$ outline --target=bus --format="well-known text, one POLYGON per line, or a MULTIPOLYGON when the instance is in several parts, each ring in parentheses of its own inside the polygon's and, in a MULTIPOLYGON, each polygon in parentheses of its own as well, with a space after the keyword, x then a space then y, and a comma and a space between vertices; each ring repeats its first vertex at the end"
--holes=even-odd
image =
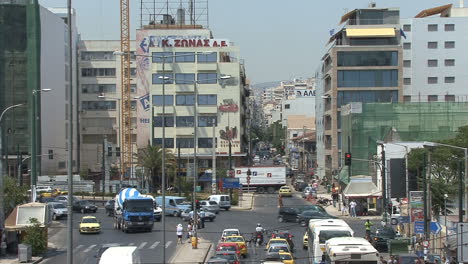
POLYGON ((343 237, 341 238, 333 238, 328 240, 325 245, 325 262, 328 264, 379 264, 379 253, 366 239, 357 237, 343 237))
POLYGON ((322 256, 325 251, 325 244, 328 239, 339 237, 354 237, 354 232, 349 226, 346 222, 340 219, 314 219, 310 220, 309 225, 307 230, 308 234, 308 254, 309 264, 319 264, 322 260, 322 256))

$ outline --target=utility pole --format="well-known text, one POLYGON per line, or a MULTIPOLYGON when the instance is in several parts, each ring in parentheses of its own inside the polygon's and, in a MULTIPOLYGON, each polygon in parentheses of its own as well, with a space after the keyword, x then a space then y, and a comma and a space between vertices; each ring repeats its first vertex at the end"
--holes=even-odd
POLYGON ((462 163, 460 160, 458 163, 458 170, 459 188, 459 213, 458 211, 459 217, 459 221, 460 223, 463 222, 463 201, 464 193, 463 195, 464 189, 463 180, 462 167, 462 163))
POLYGON ((105 191, 106 172, 106 168, 107 150, 107 136, 105 135, 103 140, 103 144, 102 161, 102 178, 101 176, 102 182, 102 193, 105 193, 106 189, 105 191))
POLYGON ((387 193, 386 174, 386 167, 385 148, 383 143, 381 144, 380 144, 382 149, 381 152, 382 167, 381 171, 382 185, 382 198, 383 216, 383 220, 387 225, 387 193))
MULTIPOLYGON (((348 134, 347 139, 347 143, 348 153, 351 153, 351 138, 348 134)), ((349 164, 348 167, 348 183, 350 182, 351 174, 351 164, 349 164)))
POLYGON ((212 150, 212 194, 216 194, 217 190, 216 179, 216 119, 213 119, 213 127, 212 150))
POLYGON ((180 148, 180 144, 178 141, 177 145, 178 149, 178 158, 177 162, 178 168, 177 172, 178 184, 178 192, 179 198, 181 195, 181 171, 180 173, 181 167, 180 169, 181 164, 179 163, 181 163, 180 148))
POLYGON ((431 202, 431 154, 432 150, 431 147, 428 151, 427 161, 426 180, 426 192, 427 196, 426 198, 427 206, 425 212, 426 212, 425 219, 425 236, 426 240, 430 240, 430 226, 432 209, 431 202))
POLYGON ((423 193, 424 213, 424 231, 425 239, 429 238, 428 237, 429 229, 427 221, 428 216, 428 212, 427 193, 428 195, 427 186, 427 170, 426 165, 427 167, 426 158, 426 153, 424 153, 423 158, 423 170, 422 174, 423 178, 422 181, 423 189, 423 193))

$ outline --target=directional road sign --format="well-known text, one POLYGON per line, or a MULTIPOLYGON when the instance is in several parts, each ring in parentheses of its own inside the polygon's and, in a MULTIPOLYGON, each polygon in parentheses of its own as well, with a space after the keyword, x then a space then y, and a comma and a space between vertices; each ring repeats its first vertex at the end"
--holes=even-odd
POLYGON ((430 229, 431 233, 435 234, 439 234, 441 230, 442 229, 440 224, 437 222, 431 222, 430 225, 430 229))
POLYGON ((223 178, 223 188, 228 189, 236 189, 240 188, 239 178, 223 178))
POLYGON ((417 234, 424 234, 424 222, 422 221, 415 221, 414 224, 414 232, 417 234))

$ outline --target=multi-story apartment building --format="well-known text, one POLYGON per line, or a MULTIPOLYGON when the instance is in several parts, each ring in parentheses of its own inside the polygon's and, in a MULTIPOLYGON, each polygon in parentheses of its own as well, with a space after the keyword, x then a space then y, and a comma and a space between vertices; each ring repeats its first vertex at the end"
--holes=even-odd
POLYGON ((468 92, 465 87, 468 80, 465 63, 468 59, 468 55, 465 51, 468 42, 463 32, 468 32, 468 8, 455 8, 451 4, 423 10, 413 18, 400 20, 404 34, 402 39, 403 53, 403 90, 405 102, 421 102, 468 101, 468 92))
POLYGON ((323 115, 316 118, 324 124, 316 127, 324 130, 317 132, 317 150, 325 153, 318 153, 318 156, 325 155, 325 160, 318 159, 319 167, 325 168, 325 172, 328 177, 338 172, 342 164, 343 149, 341 143, 341 107, 351 102, 382 102, 395 103, 402 100, 402 50, 400 44, 399 10, 392 8, 378 8, 371 6, 365 9, 356 9, 347 13, 341 18, 342 28, 330 38, 330 47, 327 53, 323 56, 321 90, 319 99, 324 100, 323 115), (323 148, 319 145, 323 144, 323 148))
POLYGON ((233 165, 240 162, 247 152, 247 139, 246 124, 248 117, 248 105, 247 100, 249 93, 243 61, 239 58, 239 47, 225 39, 214 39, 210 30, 196 25, 172 24, 156 24, 147 26, 137 31, 137 65, 138 85, 137 94, 141 99, 137 106, 138 116, 138 142, 139 148, 147 145, 149 140, 153 145, 161 145, 163 137, 163 124, 165 128, 165 147, 177 156, 180 149, 182 172, 193 163, 194 151, 197 151, 199 174, 212 167, 213 137, 216 142, 216 151, 219 164, 226 168, 230 141, 232 148, 233 165), (165 94, 163 106, 163 93, 165 94))
MULTIPOLYGON (((72 43, 69 43, 66 9, 62 8, 49 9, 32 2, 24 1, 3 1, 0 5, 0 51, 0 110, 16 104, 24 104, 24 106, 12 109, 5 114, 1 122, 2 136, 2 154, 7 156, 4 169, 11 175, 19 176, 17 169, 19 158, 21 158, 23 169, 23 182, 27 182, 29 177, 27 172, 32 159, 31 146, 32 142, 36 141, 36 175, 66 174, 67 149, 69 114, 68 107, 70 99, 76 100, 75 74, 72 78, 74 82, 70 83, 69 74, 69 59, 71 55, 75 62, 77 32, 76 27, 72 27, 72 43), (36 140, 32 138, 33 132, 32 119, 36 124, 36 140), (36 103, 36 117, 33 119, 33 99, 36 103), (73 97, 70 97, 70 84, 73 89, 73 97), (68 50, 72 44, 72 55, 68 50)), ((74 160, 73 167, 77 164, 76 147, 73 151, 74 160)), ((75 25, 75 15, 73 10, 71 25, 75 25)), ((76 123, 76 114, 72 122, 76 123)))
MULTIPOLYGON (((119 150, 121 145, 120 132, 121 123, 120 119, 121 99, 121 65, 120 56, 114 55, 114 52, 120 50, 120 41, 114 40, 84 40, 79 43, 79 53, 78 68, 79 80, 79 112, 80 122, 78 131, 80 140, 81 164, 81 169, 89 170, 91 172, 102 172, 103 150, 104 137, 108 143, 108 158, 111 168, 120 168, 120 159, 119 150)), ((132 98, 136 97, 136 72, 135 57, 132 57, 131 68, 131 73, 132 77, 131 84, 132 98)), ((135 129, 132 132, 133 151, 137 153, 136 142, 137 133, 135 129)), ((132 126, 136 129, 136 111, 132 111, 132 126)), ((132 100, 132 105, 136 106, 136 100, 132 100)), ((134 41, 130 45, 133 48, 134 41)))

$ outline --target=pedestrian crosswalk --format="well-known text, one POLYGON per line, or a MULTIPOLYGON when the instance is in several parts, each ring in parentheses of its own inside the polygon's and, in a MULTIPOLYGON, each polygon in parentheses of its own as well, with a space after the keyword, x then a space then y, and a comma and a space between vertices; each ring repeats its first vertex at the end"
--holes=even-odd
POLYGON ((139 249, 143 250, 146 249, 150 249, 150 250, 159 248, 163 246, 167 249, 171 247, 172 246, 177 246, 177 243, 172 243, 175 241, 168 241, 164 244, 160 241, 143 241, 145 242, 134 243, 136 242, 127 243, 123 243, 101 244, 91 244, 85 245, 81 244, 74 247, 74 253, 78 253, 80 252, 87 253, 92 251, 96 251, 103 247, 118 246, 135 246, 139 249))

